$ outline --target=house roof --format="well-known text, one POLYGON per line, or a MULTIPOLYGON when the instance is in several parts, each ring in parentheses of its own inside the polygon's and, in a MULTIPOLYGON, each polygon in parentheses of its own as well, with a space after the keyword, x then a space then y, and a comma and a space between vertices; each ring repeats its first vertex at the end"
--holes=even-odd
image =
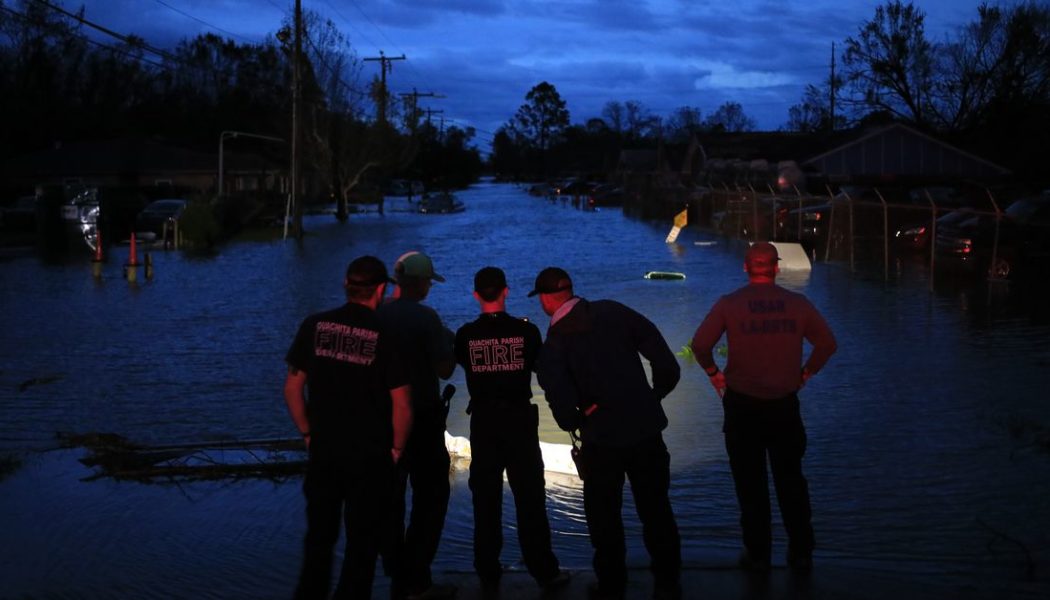
POLYGON ((1009 174, 1010 170, 1005 168, 902 123, 892 123, 881 127, 865 130, 853 139, 805 160, 804 164, 811 165, 830 175, 879 175, 883 174, 967 177, 995 177, 1009 174))

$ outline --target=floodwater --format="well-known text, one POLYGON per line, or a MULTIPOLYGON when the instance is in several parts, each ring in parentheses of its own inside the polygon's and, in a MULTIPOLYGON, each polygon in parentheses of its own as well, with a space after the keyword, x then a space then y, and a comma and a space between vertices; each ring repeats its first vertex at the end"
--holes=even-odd
MULTIPOLYGON (((32 255, 8 256, 0 260, 0 451, 22 455, 24 465, 0 483, 0 597, 287 597, 295 583, 304 519, 299 479, 151 484, 84 479, 94 473, 76 461, 80 450, 56 450, 55 432, 113 432, 140 443, 292 437, 295 433, 281 399, 285 350, 304 315, 342 303, 341 276, 350 258, 374 253, 390 264, 407 249, 425 250, 448 282, 435 285, 428 300, 453 330, 477 314, 470 292, 474 270, 488 264, 504 267, 511 288, 508 311, 546 325, 537 301, 524 296, 541 267, 560 264, 571 273, 580 296, 621 300, 654 320, 674 350, 682 348, 717 297, 745 283, 741 244, 689 228, 671 246, 663 242, 671 223, 634 221, 615 209, 587 212, 529 196, 516 186, 484 183, 458 194, 468 210, 454 215, 356 214, 344 225, 325 215, 307 218, 309 234, 302 248, 291 242, 237 242, 208 257, 154 251, 155 279, 132 286, 120 278, 121 251, 108 262, 102 281, 93 280, 86 259, 48 264, 32 255), (648 281, 641 276, 648 270, 684 272, 685 281, 648 281)), ((815 263, 812 272, 785 272, 781 284, 804 293, 822 310, 839 340, 839 352, 801 394, 810 445, 804 464, 812 490, 818 561, 902 578, 956 583, 995 597, 1047 593, 1050 579, 1050 325, 1042 302, 1025 291, 972 289, 948 282, 930 291, 922 260, 895 263, 892 282, 836 264, 815 263)), ((736 506, 721 434, 721 405, 698 366, 683 361, 683 380, 664 402, 671 423, 665 434, 672 457, 672 495, 688 567, 731 566, 740 547, 736 506)), ((549 481, 549 506, 557 554, 567 567, 588 568, 590 560, 579 485, 560 476, 549 481)), ((471 570, 471 498, 464 473, 457 471, 437 570, 471 570)), ((642 569, 648 563, 628 493, 626 507, 631 564, 642 569)), ((458 369, 449 430, 467 436, 465 385, 458 369)), ((536 389, 544 441, 566 443, 536 389)), ((522 568, 511 522, 503 562, 522 568)), ((783 561, 784 538, 778 527, 773 562, 783 561)))

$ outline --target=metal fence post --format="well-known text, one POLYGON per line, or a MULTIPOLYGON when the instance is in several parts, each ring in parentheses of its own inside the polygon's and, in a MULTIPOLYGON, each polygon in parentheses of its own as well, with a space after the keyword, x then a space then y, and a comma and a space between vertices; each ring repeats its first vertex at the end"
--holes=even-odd
POLYGON ((929 277, 930 281, 929 286, 932 292, 934 288, 935 266, 935 257, 937 213, 937 207, 927 187, 925 194, 931 206, 931 227, 929 240, 930 254, 930 273, 929 277))
MULTIPOLYGON (((825 262, 828 262, 830 258, 830 251, 833 228, 835 208, 834 195, 829 186, 825 186, 829 196, 829 217, 826 232, 825 262)), ((801 240, 801 221, 802 215, 800 210, 799 217, 800 224, 799 227, 799 237, 801 240)))
POLYGON ((883 196, 879 190, 876 187, 874 190, 882 205, 883 211, 883 231, 884 277, 884 281, 888 281, 888 258, 889 254, 888 247, 889 243, 888 238, 888 209, 887 204, 883 196))
POLYGON ((986 192, 992 204, 995 211, 995 228, 994 239, 991 262, 988 275, 992 278, 998 279, 998 271, 997 267, 998 257, 998 247, 1000 235, 1000 226, 1002 213, 993 195, 990 190, 986 188, 986 192))

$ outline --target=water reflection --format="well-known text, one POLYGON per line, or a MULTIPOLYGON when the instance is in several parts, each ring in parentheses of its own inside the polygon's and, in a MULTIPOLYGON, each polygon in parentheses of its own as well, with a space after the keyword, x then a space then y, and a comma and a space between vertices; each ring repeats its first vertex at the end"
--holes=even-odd
MULTIPOLYGON (((345 226, 328 217, 311 217, 305 246, 275 241, 231 244, 208 258, 155 252, 156 279, 131 287, 119 277, 119 256, 107 264, 102 282, 92 280, 87 260, 45 261, 22 255, 0 263, 0 326, 6 343, 0 347, 0 448, 53 448, 55 431, 113 431, 142 442, 294 436, 280 393, 284 353, 301 317, 342 302, 340 279, 350 257, 368 252, 391 262, 409 248, 429 253, 448 283, 435 285, 428 300, 452 328, 474 318, 477 307, 470 294, 473 273, 486 263, 503 267, 511 289, 507 310, 547 327, 537 301, 524 297, 539 269, 554 264, 566 267, 583 297, 618 299, 650 317, 677 351, 718 297, 744 284, 743 244, 687 229, 673 246, 663 242, 670 224, 628 220, 617 210, 586 212, 532 198, 514 186, 485 184, 460 194, 467 211, 453 215, 357 214, 345 226), (683 271, 684 281, 647 281, 645 271, 683 271)), ((784 271, 781 284, 806 294, 826 315, 840 342, 840 351, 801 395, 810 442, 805 462, 812 492, 819 561, 890 571, 978 578, 1013 591, 1029 557, 1042 567, 1050 556, 1050 452, 1033 440, 1050 424, 1050 405, 1042 400, 1050 380, 1050 329, 1042 289, 1014 285, 999 291, 936 280, 932 294, 924 261, 902 261, 887 283, 880 267, 851 274, 847 265, 814 263, 812 272, 784 271)), ((293 584, 303 523, 299 481, 157 486, 79 479, 90 473, 65 452, 38 455, 0 486, 0 526, 8 543, 0 546, 0 577, 14 596, 71 592, 86 597, 110 597, 115 585, 132 597, 164 597, 155 582, 172 580, 187 596, 280 596, 293 584)), ((729 563, 740 545, 735 500, 722 440, 720 403, 697 366, 684 363, 681 385, 664 401, 671 422, 665 434, 672 457, 672 494, 688 565, 729 563)), ((548 497, 558 556, 568 566, 584 567, 591 561, 577 483, 549 475, 548 497)), ((470 570, 471 508, 465 472, 457 473, 438 569, 470 570)), ((467 436, 465 384, 458 370, 449 432, 467 436)), ((647 565, 636 519, 627 518, 631 565, 647 565)), ((570 441, 543 408, 540 439, 562 445, 570 441)), ((506 563, 520 563, 511 525, 507 525, 506 563)), ((778 528, 773 556, 783 558, 783 537, 778 528)), ((509 524, 514 510, 508 492, 504 511, 509 524)), ((627 493, 624 514, 635 511, 627 493)))

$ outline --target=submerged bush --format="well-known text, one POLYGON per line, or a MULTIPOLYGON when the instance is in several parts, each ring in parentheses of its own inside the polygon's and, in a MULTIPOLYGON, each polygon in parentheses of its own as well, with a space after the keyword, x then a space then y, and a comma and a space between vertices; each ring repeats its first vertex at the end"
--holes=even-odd
POLYGON ((219 240, 222 232, 219 221, 216 217, 212 203, 206 200, 193 200, 188 205, 179 220, 179 225, 183 243, 187 248, 202 249, 213 247, 219 240))

